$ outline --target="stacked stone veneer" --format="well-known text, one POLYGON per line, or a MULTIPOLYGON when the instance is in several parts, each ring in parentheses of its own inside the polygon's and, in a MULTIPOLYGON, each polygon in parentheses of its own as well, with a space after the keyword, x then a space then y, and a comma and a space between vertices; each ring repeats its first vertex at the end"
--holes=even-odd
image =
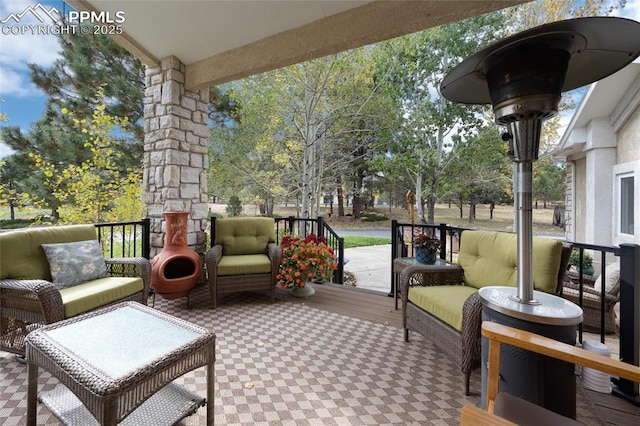
POLYGON ((160 67, 146 69, 146 88, 144 102, 144 121, 145 141, 143 185, 144 192, 143 199, 147 217, 151 218, 151 256, 157 254, 163 246, 165 226, 163 212, 168 211, 188 211, 187 244, 198 253, 205 253, 205 232, 208 220, 208 209, 206 192, 207 142, 209 133, 207 108, 209 99, 207 89, 196 92, 185 89, 184 65, 175 57, 169 57, 162 60, 160 67))

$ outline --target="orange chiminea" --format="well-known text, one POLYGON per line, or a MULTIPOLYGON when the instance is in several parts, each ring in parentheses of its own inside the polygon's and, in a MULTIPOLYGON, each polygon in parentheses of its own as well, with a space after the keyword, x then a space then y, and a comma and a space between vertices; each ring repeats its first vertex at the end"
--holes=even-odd
POLYGON ((154 257, 151 262, 152 270, 151 284, 156 292, 166 299, 175 299, 183 297, 188 297, 191 290, 197 284, 202 268, 202 261, 199 255, 188 247, 186 237, 188 212, 180 211, 170 211, 164 213, 166 224, 166 230, 163 251, 154 257))

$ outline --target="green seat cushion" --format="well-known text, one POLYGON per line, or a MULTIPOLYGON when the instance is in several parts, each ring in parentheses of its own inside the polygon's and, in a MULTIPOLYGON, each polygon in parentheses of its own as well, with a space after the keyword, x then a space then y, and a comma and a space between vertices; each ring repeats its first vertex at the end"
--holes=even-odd
POLYGON ((251 274, 270 273, 272 264, 270 258, 265 254, 254 254, 252 255, 226 255, 222 257, 217 267, 217 275, 222 276, 251 274))
POLYGON ((461 285, 444 285, 441 286, 413 287, 409 289, 408 296, 408 300, 427 312, 451 326, 457 330, 462 332, 462 313, 464 303, 469 296, 477 292, 477 288, 461 285))
POLYGON ((0 254, 0 279, 40 279, 52 281, 48 261, 41 244, 64 243, 97 239, 97 233, 94 225, 69 225, 67 226, 52 226, 37 228, 32 228, 0 233, 0 254))
POLYGON ((216 231, 214 243, 223 245, 223 257, 229 255, 267 254, 268 250, 267 247, 269 243, 275 243, 275 236, 274 219, 265 217, 240 217, 238 218, 228 218, 216 219, 215 224, 216 231))
MULTIPOLYGON (((464 270, 464 281, 466 285, 479 289, 485 286, 517 286, 517 235, 507 233, 483 231, 464 231, 462 235, 458 263, 464 270)), ((533 242, 533 277, 535 289, 551 293, 555 293, 558 283, 558 273, 560 265, 562 250, 562 242, 551 238, 534 237, 533 242)))
POLYGON ((62 289, 60 291, 64 307, 64 317, 68 318, 97 308, 114 302, 133 295, 143 290, 143 282, 142 278, 136 277, 108 277, 91 281, 62 289))

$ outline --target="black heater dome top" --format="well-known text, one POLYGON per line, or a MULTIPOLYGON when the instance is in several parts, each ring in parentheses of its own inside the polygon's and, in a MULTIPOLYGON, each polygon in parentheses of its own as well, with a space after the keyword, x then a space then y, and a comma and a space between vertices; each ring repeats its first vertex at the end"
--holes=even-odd
POLYGON ((538 63, 537 70, 531 69, 529 75, 538 75, 542 64, 548 63, 552 67, 553 60, 549 52, 566 52, 569 56, 565 75, 564 66, 560 73, 564 79, 561 87, 562 91, 572 90, 601 79, 621 69, 640 56, 640 23, 626 18, 606 17, 587 17, 555 22, 537 27, 506 38, 469 57, 450 71, 441 84, 441 92, 444 97, 454 102, 469 104, 483 104, 492 103, 486 75, 496 68, 509 68, 506 64, 511 63, 517 68, 525 60, 538 63))

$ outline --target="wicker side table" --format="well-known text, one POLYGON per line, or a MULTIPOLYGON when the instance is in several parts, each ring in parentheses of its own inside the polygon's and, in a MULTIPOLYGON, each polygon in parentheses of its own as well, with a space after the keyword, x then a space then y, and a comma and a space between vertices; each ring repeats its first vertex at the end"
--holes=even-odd
POLYGON ((394 288, 395 309, 398 309, 398 299, 399 289, 404 287, 406 280, 416 280, 423 285, 436 285, 440 283, 462 282, 463 276, 463 271, 461 267, 455 264, 449 263, 441 259, 437 259, 435 264, 425 264, 418 262, 412 257, 400 257, 393 260, 394 288))
POLYGON ((207 424, 214 424, 214 388, 215 334, 211 331, 137 303, 126 302, 43 327, 29 334, 26 340, 26 357, 28 364, 28 384, 27 425, 36 425, 36 396, 66 425, 150 425, 173 424, 194 413, 200 406, 207 405, 207 424), (171 381, 201 366, 207 366, 207 400, 171 381), (54 390, 37 395, 39 366, 48 371, 61 382, 54 390))

